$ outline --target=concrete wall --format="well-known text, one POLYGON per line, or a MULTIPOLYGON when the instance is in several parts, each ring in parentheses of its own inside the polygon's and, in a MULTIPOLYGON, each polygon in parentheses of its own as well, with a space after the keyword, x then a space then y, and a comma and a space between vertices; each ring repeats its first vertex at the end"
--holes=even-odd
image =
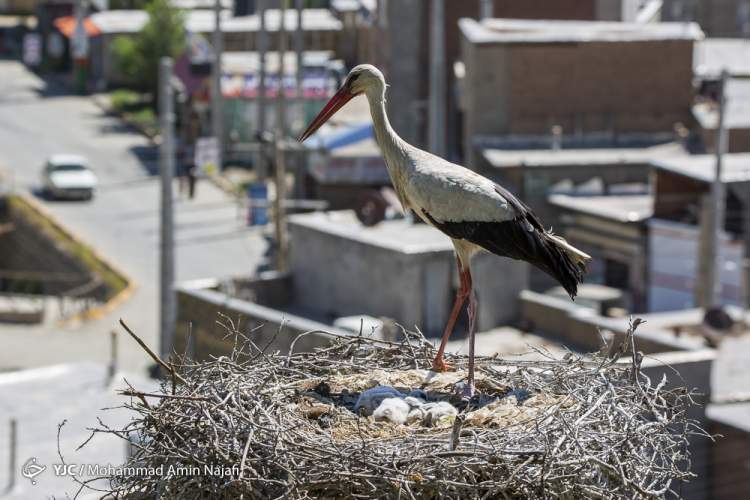
MULTIPOLYGON (((178 314, 174 347, 177 352, 190 352, 195 360, 205 360, 212 356, 229 355, 236 339, 217 323, 225 321, 222 315, 232 320, 254 343, 262 348, 267 346, 267 352, 278 350, 287 353, 292 343, 301 333, 316 330, 344 335, 346 333, 331 326, 306 319, 280 310, 233 298, 223 293, 208 289, 195 289, 188 285, 177 287, 178 314), (188 335, 191 337, 189 346, 188 335)), ((329 337, 320 332, 302 337, 295 345, 295 352, 308 351, 328 343, 329 337)))
MULTIPOLYGON (((551 337, 559 341, 585 351, 595 351, 602 348, 601 331, 611 332, 619 342, 627 332, 627 321, 619 318, 609 318, 598 315, 593 309, 583 308, 570 301, 526 290, 521 295, 521 308, 522 320, 527 328, 551 337)), ((636 348, 647 354, 674 351, 695 351, 704 349, 703 339, 696 339, 677 337, 670 331, 659 328, 654 328, 647 322, 639 327, 636 336, 636 348)))
MULTIPOLYGON (((12 224, 12 229, 0 235, 0 260, 2 271, 9 272, 4 276, 0 274, 0 290, 39 293, 55 295, 86 285, 96 278, 76 259, 59 248, 55 242, 46 237, 35 227, 18 214, 9 213, 0 208, 0 223, 7 221, 12 224), (28 273, 28 279, 24 279, 24 273, 28 273), (45 276, 45 280, 40 280, 40 276, 45 276)), ((96 290, 92 290, 92 295, 96 295, 96 290)))
MULTIPOLYGON (((712 365, 716 359, 716 350, 703 349, 690 352, 668 352, 646 357, 642 365, 642 370, 651 380, 653 384, 658 384, 665 376, 667 380, 666 389, 685 387, 694 391, 693 399, 696 404, 688 412, 687 417, 695 421, 701 428, 712 431, 711 424, 706 411, 711 398, 710 378, 712 365)), ((730 441, 725 439, 720 440, 715 443, 709 438, 702 436, 689 436, 690 469, 697 476, 685 485, 673 485, 683 500, 705 500, 718 498, 711 495, 711 485, 717 482, 716 468, 711 465, 717 463, 713 458, 716 454, 717 446, 730 445, 730 441)), ((748 497, 740 495, 723 498, 739 499, 748 497)))
MULTIPOLYGON (((364 314, 376 317, 384 316, 395 320, 406 328, 419 327, 427 336, 439 336, 445 326, 458 284, 455 258, 449 242, 434 251, 409 252, 365 242, 350 236, 323 231, 291 220, 289 226, 292 242, 290 256, 290 269, 292 274, 295 303, 306 310, 317 311, 329 322, 337 317, 364 314)), ((477 328, 483 330, 514 321, 519 313, 518 293, 527 286, 528 269, 525 264, 489 254, 480 254, 474 258, 472 265, 475 289, 479 306, 477 328)))

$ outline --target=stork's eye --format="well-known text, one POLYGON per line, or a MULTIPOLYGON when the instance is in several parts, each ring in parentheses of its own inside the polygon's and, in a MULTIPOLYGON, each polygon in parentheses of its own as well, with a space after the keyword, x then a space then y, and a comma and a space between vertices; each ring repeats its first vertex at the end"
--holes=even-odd
POLYGON ((348 84, 350 88, 352 84, 360 75, 361 74, 359 74, 354 74, 350 76, 349 79, 348 84))

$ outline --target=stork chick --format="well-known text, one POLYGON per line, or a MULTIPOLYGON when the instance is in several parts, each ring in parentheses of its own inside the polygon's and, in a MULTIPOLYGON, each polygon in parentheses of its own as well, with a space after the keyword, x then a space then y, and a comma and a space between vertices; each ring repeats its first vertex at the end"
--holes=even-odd
POLYGON ((386 82, 381 72, 372 65, 364 64, 352 69, 344 83, 299 138, 300 143, 307 139, 353 97, 363 94, 367 97, 377 141, 383 154, 391 181, 404 210, 411 210, 426 223, 438 229, 451 238, 455 249, 460 280, 460 286, 433 365, 433 370, 442 372, 450 368, 443 359, 446 345, 463 304, 468 298, 469 334, 469 373, 464 395, 470 397, 474 395, 474 341, 477 306, 473 292, 470 265, 471 257, 480 250, 528 262, 554 277, 574 299, 586 268, 585 264, 591 257, 545 229, 531 209, 501 186, 469 169, 452 163, 413 146, 402 140, 390 125, 385 108, 386 82))

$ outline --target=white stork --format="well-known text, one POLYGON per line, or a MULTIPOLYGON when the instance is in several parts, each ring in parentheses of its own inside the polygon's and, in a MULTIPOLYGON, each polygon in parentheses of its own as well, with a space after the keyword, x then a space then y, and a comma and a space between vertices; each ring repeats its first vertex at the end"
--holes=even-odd
POLYGON ((298 139, 302 143, 353 97, 364 93, 367 98, 377 141, 383 154, 390 178, 404 210, 410 209, 426 223, 438 229, 451 238, 455 249, 460 279, 460 286, 437 354, 433 362, 433 370, 442 371, 450 368, 443 359, 445 347, 461 308, 468 297, 469 335, 469 374, 464 395, 471 397, 474 393, 474 332, 477 307, 472 288, 470 258, 480 250, 528 262, 554 277, 574 299, 590 257, 545 229, 530 208, 501 186, 467 168, 454 164, 411 145, 400 138, 390 125, 385 108, 386 82, 381 72, 375 66, 364 64, 352 69, 342 86, 298 139))

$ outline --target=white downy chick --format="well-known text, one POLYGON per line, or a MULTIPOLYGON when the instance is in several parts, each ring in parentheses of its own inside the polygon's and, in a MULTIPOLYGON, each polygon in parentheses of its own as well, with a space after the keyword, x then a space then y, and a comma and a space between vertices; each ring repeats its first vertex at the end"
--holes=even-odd
POLYGON ((414 396, 407 396, 404 400, 409 406, 410 410, 407 417, 407 423, 420 422, 424 419, 425 412, 423 409, 424 405, 426 404, 424 400, 414 396))
POLYGON ((409 413, 409 405, 402 399, 398 397, 384 399, 374 411, 373 416, 376 421, 383 420, 388 420, 394 423, 403 424, 407 421, 407 417, 409 413))
POLYGON ((429 427, 438 425, 442 423, 450 423, 458 414, 458 410, 451 404, 445 401, 440 401, 442 402, 431 403, 422 407, 424 414, 422 421, 424 425, 429 427))

